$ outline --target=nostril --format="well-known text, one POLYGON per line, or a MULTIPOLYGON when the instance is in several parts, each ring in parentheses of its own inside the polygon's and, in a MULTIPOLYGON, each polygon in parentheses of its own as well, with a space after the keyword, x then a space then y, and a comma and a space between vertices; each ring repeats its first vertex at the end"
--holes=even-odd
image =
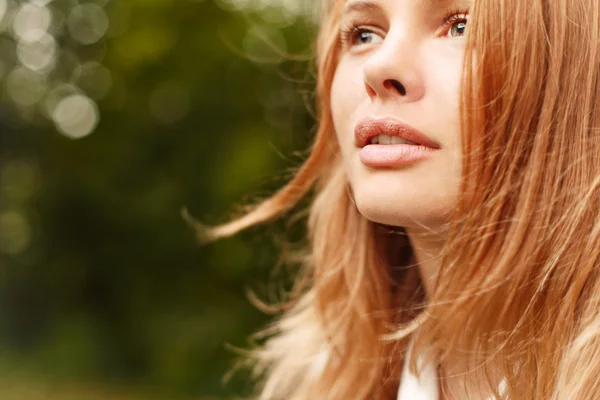
POLYGON ((384 84, 385 87, 388 88, 391 86, 393 86, 402 96, 406 95, 406 90, 405 88, 399 81, 395 80, 386 80, 384 84))

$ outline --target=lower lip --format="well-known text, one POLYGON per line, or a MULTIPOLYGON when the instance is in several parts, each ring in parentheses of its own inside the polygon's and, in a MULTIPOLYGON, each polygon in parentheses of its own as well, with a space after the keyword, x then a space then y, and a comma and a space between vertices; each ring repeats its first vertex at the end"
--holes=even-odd
POLYGON ((376 144, 369 144, 360 149, 360 159, 362 163, 369 167, 397 167, 407 165, 429 158, 437 149, 421 145, 395 144, 384 145, 376 144))

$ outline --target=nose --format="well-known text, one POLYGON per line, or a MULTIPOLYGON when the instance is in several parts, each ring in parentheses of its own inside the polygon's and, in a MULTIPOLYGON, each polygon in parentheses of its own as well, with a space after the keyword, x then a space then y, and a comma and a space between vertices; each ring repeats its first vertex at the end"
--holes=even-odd
POLYGON ((381 45, 365 63, 363 67, 365 89, 371 100, 383 99, 405 102, 415 102, 423 97, 425 90, 423 75, 417 55, 418 45, 415 39, 407 35, 392 37, 390 32, 381 45))

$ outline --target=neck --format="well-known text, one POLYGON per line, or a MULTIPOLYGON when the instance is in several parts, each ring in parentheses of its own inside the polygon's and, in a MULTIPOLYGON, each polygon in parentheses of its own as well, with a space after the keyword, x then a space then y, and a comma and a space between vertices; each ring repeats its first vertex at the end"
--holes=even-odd
POLYGON ((445 235, 435 233, 419 231, 407 228, 406 231, 413 250, 413 261, 419 268, 419 273, 421 277, 427 298, 431 298, 436 277, 441 264, 441 254, 442 248, 446 239, 445 235))
MULTIPOLYGON (((431 299, 434 291, 434 286, 441 264, 442 249, 447 238, 444 234, 421 231, 405 228, 413 251, 413 258, 410 263, 418 266, 420 275, 427 299, 431 299)), ((483 377, 480 370, 467 366, 462 358, 447 360, 439 365, 438 373, 440 378, 441 400, 462 399, 467 398, 476 400, 490 398, 481 391, 480 384, 483 377)), ((464 346, 469 347, 463 342, 460 347, 464 346)), ((462 354, 459 350, 456 354, 462 354)))

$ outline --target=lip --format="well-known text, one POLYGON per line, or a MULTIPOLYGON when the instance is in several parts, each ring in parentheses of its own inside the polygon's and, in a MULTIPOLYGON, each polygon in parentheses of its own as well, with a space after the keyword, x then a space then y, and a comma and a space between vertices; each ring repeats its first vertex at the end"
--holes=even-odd
POLYGON ((370 117, 360 120, 355 127, 355 144, 360 150, 360 159, 366 166, 374 168, 385 167, 398 167, 408 165, 418 161, 426 159, 441 147, 438 143, 412 127, 397 119, 392 117, 375 118, 370 117), (371 138, 380 134, 384 134, 392 136, 397 136, 417 144, 370 144, 371 138))
POLYGON ((397 136, 409 141, 414 142, 420 145, 434 149, 439 149, 441 146, 435 141, 429 138, 424 134, 407 124, 393 117, 384 117, 378 118, 368 117, 361 120, 356 124, 354 132, 355 136, 355 142, 356 146, 362 148, 369 144, 371 138, 377 135, 382 134, 393 136, 397 136))

